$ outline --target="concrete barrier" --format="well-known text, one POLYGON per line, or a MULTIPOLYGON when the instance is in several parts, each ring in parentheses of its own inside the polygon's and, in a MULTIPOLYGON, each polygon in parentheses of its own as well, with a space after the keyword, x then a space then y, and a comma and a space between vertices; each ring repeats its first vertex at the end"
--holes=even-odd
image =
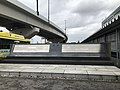
POLYGON ((12 61, 24 61, 29 62, 27 61, 31 62, 30 61, 34 62, 51 63, 75 63, 79 62, 84 64, 84 63, 88 64, 89 63, 94 64, 98 63, 97 64, 101 63, 102 65, 103 63, 104 62, 109 64, 110 58, 110 53, 109 44, 56 44, 52 43, 54 44, 48 44, 32 45, 13 45, 11 50, 11 54, 8 56, 9 62, 11 58, 12 61))
POLYGON ((41 57, 40 56, 52 57, 56 56, 54 57, 108 57, 110 56, 108 52, 110 52, 108 48, 107 50, 108 46, 107 44, 107 46, 104 44, 49 44, 33 45, 21 45, 17 44, 19 45, 13 45, 11 52, 11 55, 15 56, 17 55, 22 57, 22 56, 24 57, 28 55, 30 56, 30 55, 34 57, 35 56, 41 57))

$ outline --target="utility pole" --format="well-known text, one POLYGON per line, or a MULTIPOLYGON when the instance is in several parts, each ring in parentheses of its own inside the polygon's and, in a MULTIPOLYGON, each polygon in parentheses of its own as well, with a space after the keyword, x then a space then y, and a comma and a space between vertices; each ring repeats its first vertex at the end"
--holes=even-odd
POLYGON ((39 5, 38 0, 36 0, 36 4, 37 14, 39 17, 39 5))
POLYGON ((48 0, 48 22, 50 22, 50 0, 48 0))
POLYGON ((66 19, 65 21, 65 35, 66 33, 66 19))

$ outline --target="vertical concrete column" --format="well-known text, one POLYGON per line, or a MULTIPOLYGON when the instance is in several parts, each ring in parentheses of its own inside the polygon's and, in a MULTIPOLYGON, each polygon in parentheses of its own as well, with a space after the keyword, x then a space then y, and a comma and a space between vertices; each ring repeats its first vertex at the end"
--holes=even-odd
POLYGON ((117 56, 117 62, 116 63, 119 68, 120 66, 120 46, 119 48, 120 42, 120 31, 119 30, 120 28, 117 28, 116 31, 116 44, 117 56))
POLYGON ((100 52, 102 56, 103 52, 107 60, 112 60, 111 57, 111 44, 106 42, 107 43, 100 43, 101 45, 101 51, 100 52))
POLYGON ((109 43, 103 43, 105 52, 107 57, 109 58, 107 59, 111 59, 111 44, 109 43))
POLYGON ((27 38, 31 38, 39 33, 40 29, 35 27, 33 27, 33 28, 26 32, 25 38, 26 37, 27 38))
POLYGON ((27 27, 29 28, 24 27, 26 28, 21 28, 13 29, 11 32, 22 35, 26 38, 30 39, 31 38, 39 33, 40 29, 35 27, 27 27))

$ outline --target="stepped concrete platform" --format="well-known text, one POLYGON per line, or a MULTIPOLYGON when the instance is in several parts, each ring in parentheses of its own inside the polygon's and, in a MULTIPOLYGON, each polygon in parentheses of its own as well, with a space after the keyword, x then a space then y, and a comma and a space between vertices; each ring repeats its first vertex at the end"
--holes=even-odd
POLYGON ((40 90, 120 90, 120 69, 114 66, 104 66, 86 65, 68 65, 42 64, 0 64, 0 90, 40 90))
POLYGON ((33 44, 29 45, 13 45, 12 47, 10 56, 13 57, 25 57, 23 58, 27 57, 25 58, 33 57, 35 58, 40 57, 45 58, 43 57, 61 58, 67 58, 65 57, 70 58, 68 57, 72 58, 70 57, 75 58, 82 58, 87 57, 92 58, 90 57, 102 58, 106 58, 110 57, 110 51, 109 47, 110 48, 109 44, 61 44, 54 43, 50 44, 39 44, 33 45, 35 44, 31 45, 33 44))
POLYGON ((113 65, 112 59, 111 61, 110 58, 110 45, 106 43, 100 44, 61 44, 53 43, 51 44, 41 44, 33 45, 35 44, 27 45, 23 45, 17 44, 12 46, 10 55, 5 60, 1 61, 0 62, 9 63, 13 62, 16 63, 34 63, 51 64, 78 64, 85 65, 83 64, 94 65, 113 65))

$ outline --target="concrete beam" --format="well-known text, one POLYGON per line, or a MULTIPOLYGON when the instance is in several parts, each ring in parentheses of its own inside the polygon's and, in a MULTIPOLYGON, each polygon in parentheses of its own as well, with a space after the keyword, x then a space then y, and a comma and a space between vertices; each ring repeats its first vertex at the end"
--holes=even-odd
POLYGON ((31 38, 37 34, 38 34, 40 29, 35 27, 31 27, 27 28, 20 28, 12 30, 13 33, 15 33, 25 36, 25 38, 31 39, 29 38, 31 38))
MULTIPOLYGON (((42 16, 37 16, 36 13, 37 12, 35 12, 21 3, 16 0, 1 0, 0 3, 0 18, 5 18, 12 21, 13 22, 31 26, 39 28, 42 30, 44 30, 47 34, 47 32, 52 33, 58 36, 58 38, 62 39, 63 41, 67 41, 67 36, 62 32, 60 28, 55 25, 51 22, 48 23, 47 19, 42 16)), ((4 26, 8 26, 6 23, 4 26)), ((51 38, 50 36, 49 38, 51 38)))

